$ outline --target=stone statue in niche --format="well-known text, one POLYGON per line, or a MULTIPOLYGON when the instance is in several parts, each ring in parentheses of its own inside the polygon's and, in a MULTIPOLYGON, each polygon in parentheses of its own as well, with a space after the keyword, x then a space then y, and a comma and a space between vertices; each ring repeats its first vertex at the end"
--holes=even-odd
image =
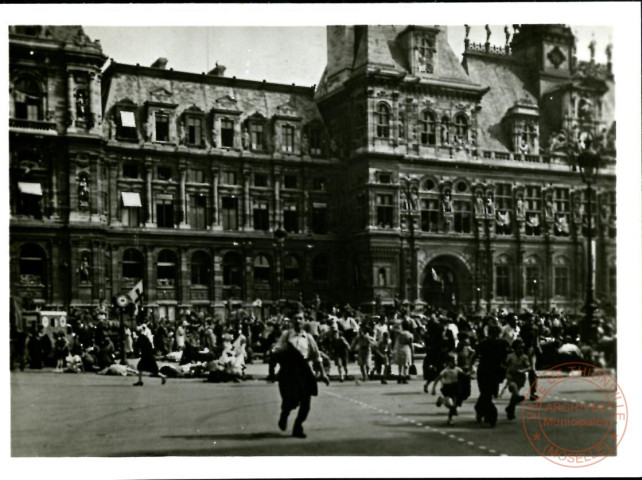
POLYGON ((250 150, 251 146, 251 137, 249 131, 247 127, 244 127, 242 135, 242 146, 243 150, 250 150))
POLYGON ((418 191, 417 187, 412 187, 410 191, 409 204, 410 209, 414 211, 419 209, 419 198, 418 191))
POLYGON ((525 155, 529 153, 530 149, 530 147, 528 144, 527 140, 527 136, 524 134, 522 134, 519 146, 519 152, 521 155, 525 155))
POLYGON ((150 114, 144 127, 145 133, 144 131, 146 141, 150 142, 153 141, 153 115, 150 114))
POLYGON ((276 153, 280 152, 281 147, 280 144, 280 138, 277 132, 275 131, 272 137, 272 140, 273 152, 276 153))
POLYGON ((544 208, 545 218, 547 222, 547 223, 552 224, 554 220, 556 211, 556 207, 551 195, 547 195, 546 197, 545 204, 545 210, 544 208))
POLYGON ((301 152, 304 156, 309 154, 309 144, 308 135, 304 132, 301 137, 301 152))
POLYGON ((525 206, 524 202, 523 197, 522 195, 518 195, 516 203, 516 218, 521 219, 523 220, 525 216, 525 206))
POLYGON ((87 176, 81 175, 78 180, 78 201, 80 207, 86 207, 89 203, 89 193, 87 180, 87 176))
POLYGON ((404 210, 408 210, 409 208, 409 201, 407 192, 405 190, 401 190, 400 195, 400 199, 401 209, 404 210))
POLYGON ((217 122, 215 119, 212 124, 211 135, 211 143, 212 147, 216 148, 218 143, 218 133, 217 122))
POLYGON ((582 97, 579 102, 579 110, 578 115, 581 120, 591 120, 592 114, 592 103, 587 97, 582 97))
POLYGON ((184 119, 179 122, 178 128, 179 144, 183 146, 186 142, 185 123, 184 119))
POLYGON ((453 212, 452 207, 451 190, 446 190, 443 195, 442 204, 442 212, 447 215, 452 213, 453 212))
POLYGON ((492 192, 488 192, 486 198, 486 213, 491 219, 494 215, 494 210, 495 212, 494 205, 494 199, 493 194, 492 192))
POLYGON ((475 217, 478 218, 482 218, 484 215, 485 211, 484 204, 481 191, 477 191, 475 195, 475 202, 474 209, 475 217))
POLYGON ((80 264, 78 269, 79 279, 81 283, 88 283, 90 280, 90 267, 88 258, 86 254, 83 254, 80 264))
POLYGON ((86 96, 86 92, 83 90, 78 90, 76 96, 76 117, 82 120, 86 120, 87 115, 86 100, 87 102, 86 96))

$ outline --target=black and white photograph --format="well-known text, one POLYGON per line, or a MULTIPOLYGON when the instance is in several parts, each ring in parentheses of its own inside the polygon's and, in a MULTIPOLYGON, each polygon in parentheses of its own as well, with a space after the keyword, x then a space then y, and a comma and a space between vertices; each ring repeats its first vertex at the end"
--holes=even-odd
POLYGON ((5 204, 7 267, 3 303, 9 316, 6 455, 16 472, 37 460, 66 459, 64 479, 100 464, 96 478, 164 478, 328 476, 480 476, 470 465, 496 465, 493 475, 602 476, 641 471, 633 452, 640 437, 634 411, 641 406, 636 376, 640 347, 640 26, 626 17, 639 17, 639 5, 559 4, 559 13, 536 5, 492 5, 406 5, 407 10, 340 6, 222 5, 160 6, 162 17, 141 18, 142 6, 46 6, 69 16, 28 15, 18 7, 5 19, 7 111, 5 204), (167 468, 166 457, 174 458, 182 468, 167 468))

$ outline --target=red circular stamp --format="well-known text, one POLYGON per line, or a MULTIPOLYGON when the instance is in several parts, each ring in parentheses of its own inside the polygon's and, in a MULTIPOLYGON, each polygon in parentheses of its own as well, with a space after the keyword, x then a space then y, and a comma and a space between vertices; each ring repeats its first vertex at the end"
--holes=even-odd
POLYGON ((624 435, 628 420, 628 409, 625 397, 615 378, 603 369, 587 363, 573 362, 558 365, 542 373, 530 387, 523 405, 522 420, 526 437, 535 450, 546 459, 561 466, 576 468, 593 465, 614 454, 624 435), (535 401, 527 400, 534 394, 540 397, 535 401))

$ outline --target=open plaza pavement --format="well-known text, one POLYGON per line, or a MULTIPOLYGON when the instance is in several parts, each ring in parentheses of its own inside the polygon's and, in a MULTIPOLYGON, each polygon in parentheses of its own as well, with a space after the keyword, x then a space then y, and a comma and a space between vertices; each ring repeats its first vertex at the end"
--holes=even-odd
MULTIPOLYGON (((297 439, 277 428, 280 400, 277 384, 266 381, 267 364, 248 365, 248 380, 240 383, 208 383, 200 379, 171 379, 163 386, 159 378, 144 377, 145 387, 133 388, 135 377, 103 376, 90 373, 79 374, 55 373, 50 369, 11 372, 11 456, 16 457, 247 456, 304 455, 363 456, 532 456, 537 454, 526 438, 519 408, 516 421, 507 420, 504 411, 509 395, 507 391, 496 402, 500 415, 496 428, 483 427, 476 422, 473 407, 478 391, 474 380, 472 394, 460 409, 454 425, 446 425, 447 411, 435 405, 436 397, 423 392, 421 376, 413 377, 408 384, 397 384, 394 379, 384 386, 379 381, 359 382, 354 379, 340 383, 334 379, 329 386, 319 384, 319 397, 313 397, 311 414, 304 425, 308 439, 297 439)), ((551 401, 599 401, 602 395, 587 382, 575 381, 562 388, 551 401)), ((573 443, 574 430, 568 428, 568 433, 560 432, 559 441, 573 443)), ((290 429, 295 414, 290 417, 290 429)))

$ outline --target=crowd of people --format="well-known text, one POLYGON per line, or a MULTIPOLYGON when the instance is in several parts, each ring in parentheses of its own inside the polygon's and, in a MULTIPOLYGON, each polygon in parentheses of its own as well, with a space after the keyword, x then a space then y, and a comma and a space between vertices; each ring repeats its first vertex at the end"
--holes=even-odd
MULTIPOLYGON (((485 315, 468 314, 424 308, 420 313, 400 305, 395 309, 367 315, 348 305, 323 310, 317 305, 305 307, 298 301, 261 319, 244 309, 228 310, 224 316, 188 312, 176 321, 158 317, 144 309, 124 329, 123 349, 125 358, 141 358, 137 374, 143 371, 162 377, 202 376, 213 382, 243 380, 247 363, 255 362, 258 353, 268 367, 268 381, 276 381, 284 339, 295 325, 313 339, 319 356, 313 371, 322 379, 328 371, 339 383, 350 377, 362 382, 377 380, 384 384, 392 380, 402 384, 417 374, 415 365, 423 355, 424 391, 436 392, 437 384, 442 383, 437 404, 447 406, 449 422, 457 415, 457 408, 470 394, 471 381, 476 378, 481 393, 475 407, 479 420, 493 426, 498 418, 492 401, 497 395, 504 379, 511 395, 506 415, 514 419, 516 406, 522 398, 520 392, 528 380, 529 386, 537 379, 536 371, 570 361, 582 361, 602 367, 615 367, 615 323, 613 318, 598 316, 592 342, 580 337, 580 316, 570 316, 559 310, 515 314, 502 309, 485 315), (159 369, 155 359, 170 361, 159 369)), ((119 322, 108 320, 105 311, 71 310, 66 327, 53 333, 34 323, 25 336, 20 365, 32 368, 54 367, 55 371, 102 372, 117 364, 121 355, 119 322)), ((143 385, 141 376, 135 385, 143 385)))

